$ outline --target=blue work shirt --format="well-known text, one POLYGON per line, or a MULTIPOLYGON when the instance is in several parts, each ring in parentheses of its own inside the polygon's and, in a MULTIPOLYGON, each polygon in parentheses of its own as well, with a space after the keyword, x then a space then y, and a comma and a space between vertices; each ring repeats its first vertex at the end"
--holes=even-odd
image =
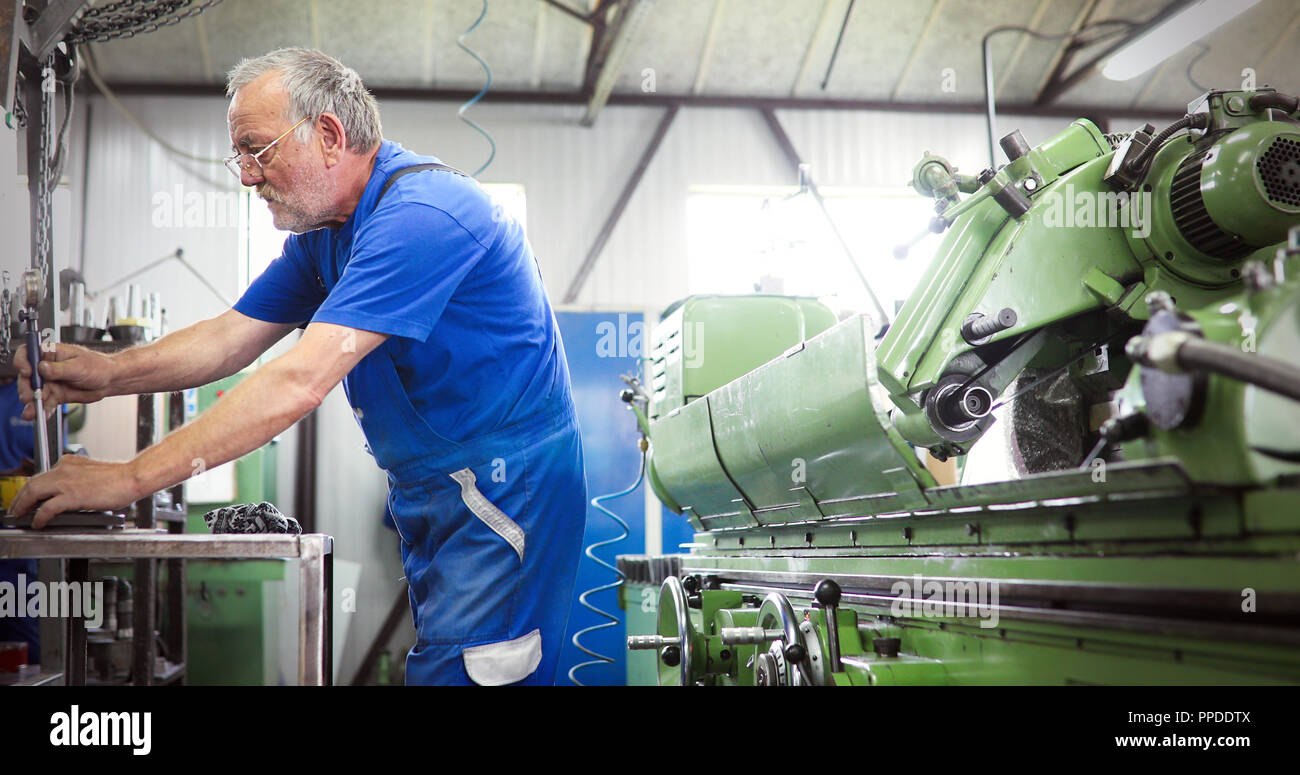
MULTIPOLYGON (((412 405, 438 435, 455 442, 466 441, 546 411, 569 398, 569 379, 557 328, 533 253, 518 222, 499 209, 473 179, 443 171, 421 171, 400 177, 376 205, 380 190, 391 173, 414 164, 437 162, 386 140, 380 146, 372 174, 353 214, 339 229, 324 228, 288 237, 282 253, 250 286, 233 308, 250 317, 274 323, 324 322, 391 335, 384 343, 412 405)), ((355 407, 386 397, 359 395, 350 395, 355 407)))

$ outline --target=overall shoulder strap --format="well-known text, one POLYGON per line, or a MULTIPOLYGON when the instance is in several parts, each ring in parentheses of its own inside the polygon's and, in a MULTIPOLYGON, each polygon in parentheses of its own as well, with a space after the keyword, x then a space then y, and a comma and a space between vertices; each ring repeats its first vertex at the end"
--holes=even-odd
POLYGON ((407 174, 427 170, 436 170, 449 172, 466 177, 470 177, 459 170, 448 165, 437 163, 427 163, 423 164, 417 164, 402 168, 390 174, 385 183, 381 189, 379 196, 376 200, 376 205, 380 202, 391 186, 401 177, 407 174))

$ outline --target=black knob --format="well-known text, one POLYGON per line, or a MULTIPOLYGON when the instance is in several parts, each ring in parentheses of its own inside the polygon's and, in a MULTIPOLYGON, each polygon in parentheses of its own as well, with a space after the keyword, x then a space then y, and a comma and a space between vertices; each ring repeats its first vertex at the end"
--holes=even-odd
POLYGON ((817 601, 823 606, 838 606, 841 598, 842 592, 838 584, 833 579, 823 579, 815 587, 814 594, 817 601))
POLYGON ((630 389, 623 389, 620 393, 620 398, 623 402, 628 403, 632 403, 635 397, 635 393, 630 389))
POLYGON ((803 661, 807 654, 805 647, 797 643, 786 647, 784 651, 784 655, 789 663, 798 663, 803 661))
POLYGON ((660 655, 664 664, 669 667, 675 667, 679 665, 681 660, 681 653, 679 647, 670 645, 663 648, 660 655))
POLYGON ((1010 161, 1014 161, 1019 158, 1027 154, 1031 149, 1020 130, 1016 130, 1004 137, 998 142, 1010 161))
POLYGON ((1004 308, 995 315, 985 316, 975 312, 965 320, 961 328, 961 335, 966 342, 973 345, 998 332, 1009 328, 1015 325, 1018 317, 1012 308, 1004 308))
POLYGON ((701 581, 698 575, 690 575, 682 578, 682 584, 685 591, 689 594, 694 594, 700 591, 701 587, 701 581))

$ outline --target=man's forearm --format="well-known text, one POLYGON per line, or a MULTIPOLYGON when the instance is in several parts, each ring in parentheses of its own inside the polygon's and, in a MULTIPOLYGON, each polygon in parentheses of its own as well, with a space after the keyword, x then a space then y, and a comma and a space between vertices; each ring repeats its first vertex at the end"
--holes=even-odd
POLYGON ((155 492, 183 481, 198 473, 242 456, 260 447, 319 405, 321 399, 307 388, 308 380, 291 360, 282 358, 263 366, 230 391, 200 417, 167 436, 159 443, 140 453, 131 464, 140 492, 155 492))
POLYGON ((114 371, 109 393, 116 395, 176 391, 205 385, 233 374, 246 366, 265 349, 261 342, 249 343, 231 335, 229 321, 222 316, 197 323, 169 334, 154 342, 130 348, 111 356, 114 371))

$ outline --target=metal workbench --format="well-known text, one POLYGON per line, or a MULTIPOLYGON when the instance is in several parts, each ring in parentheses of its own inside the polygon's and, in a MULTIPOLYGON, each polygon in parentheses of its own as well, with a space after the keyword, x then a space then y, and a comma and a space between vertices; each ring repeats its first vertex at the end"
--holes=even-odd
MULTIPOLYGON (((332 536, 317 533, 297 535, 217 535, 168 533, 163 530, 129 529, 90 533, 49 530, 0 530, 0 558, 29 558, 68 559, 66 582, 87 582, 89 559, 127 560, 190 559, 296 559, 299 563, 299 604, 300 618, 298 676, 300 685, 328 685, 332 683, 332 536)), ((87 659, 86 631, 82 617, 67 617, 65 623, 64 684, 85 685, 87 659)), ((154 636, 152 629, 136 629, 133 637, 151 644, 154 636)), ((147 589, 140 594, 153 594, 147 589)))

